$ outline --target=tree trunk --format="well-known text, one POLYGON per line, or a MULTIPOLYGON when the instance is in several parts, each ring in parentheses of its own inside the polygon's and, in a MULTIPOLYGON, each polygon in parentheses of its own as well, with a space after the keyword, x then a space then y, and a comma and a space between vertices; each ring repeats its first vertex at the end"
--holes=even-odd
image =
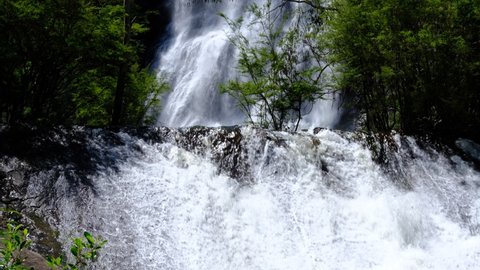
MULTIPOLYGON (((123 61, 120 65, 118 73, 116 88, 114 100, 114 105, 112 114, 111 125, 116 126, 122 124, 122 116, 124 104, 124 100, 126 88, 127 77, 130 66, 128 53, 125 53, 123 61)), ((130 16, 131 10, 132 0, 124 0, 125 17, 124 20, 124 32, 123 45, 128 46, 130 42, 131 29, 131 25, 132 25, 130 16)))

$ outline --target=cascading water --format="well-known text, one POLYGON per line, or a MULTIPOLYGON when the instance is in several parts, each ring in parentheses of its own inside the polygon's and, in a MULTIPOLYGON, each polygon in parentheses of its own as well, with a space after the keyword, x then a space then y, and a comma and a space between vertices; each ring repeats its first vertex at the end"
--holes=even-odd
POLYGON ((99 173, 89 176, 91 187, 83 185, 73 187, 67 178, 57 173, 41 173, 29 187, 29 197, 35 198, 53 190, 49 204, 42 208, 45 213, 55 213, 59 222, 55 222, 64 243, 82 228, 104 236, 108 241, 97 264, 97 269, 300 269, 480 269, 480 174, 457 156, 447 156, 428 148, 423 150, 409 137, 394 136, 391 142, 396 150, 388 155, 393 169, 388 172, 372 160, 372 153, 359 143, 366 140, 360 136, 324 130, 315 135, 306 133, 292 134, 245 128, 229 130, 205 129, 181 130, 157 129, 157 134, 143 139, 127 133, 117 133, 113 138, 114 146, 107 144, 101 132, 93 132, 89 137, 88 148, 102 153, 102 160, 108 157, 124 157, 115 170, 100 167, 99 173))
MULTIPOLYGON (((181 127, 198 125, 207 126, 229 126, 243 123, 245 117, 229 96, 220 94, 219 85, 234 77, 236 73, 235 49, 230 43, 227 37, 229 26, 218 14, 222 13, 231 18, 237 18, 245 14, 246 7, 254 2, 260 5, 267 1, 260 0, 224 1, 220 3, 206 3, 202 1, 179 0, 173 2, 173 11, 171 27, 171 39, 166 43, 170 44, 159 55, 159 74, 166 74, 170 79, 172 90, 163 100, 163 109, 158 121, 158 126, 181 127)), ((306 128, 319 126, 326 127, 332 127, 337 121, 337 107, 332 100, 323 100, 315 103, 311 113, 304 118, 301 127, 306 128)), ((252 39, 258 33, 251 33, 252 39)), ((272 1, 277 4, 281 1, 272 1)))
POLYGON ((225 34, 226 25, 217 13, 223 12, 228 16, 239 16, 242 9, 250 1, 225 1, 225 3, 203 3, 203 1, 197 1, 193 3, 186 3, 192 1, 174 1, 173 21, 171 27, 173 37, 167 50, 160 55, 160 74, 167 73, 171 80, 172 91, 163 103, 163 110, 159 119, 159 125, 173 126, 175 127, 197 125, 213 126, 218 125, 230 125, 243 121, 241 113, 235 109, 234 102, 224 95, 220 95, 218 91, 218 84, 224 80, 233 72, 231 67, 235 64, 232 60, 233 51, 225 34))

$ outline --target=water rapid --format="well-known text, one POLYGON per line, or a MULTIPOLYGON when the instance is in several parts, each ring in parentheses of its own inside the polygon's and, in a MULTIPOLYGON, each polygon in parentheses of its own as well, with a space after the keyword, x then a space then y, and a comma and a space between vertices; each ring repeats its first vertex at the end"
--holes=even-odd
POLYGON ((108 151, 104 156, 122 156, 125 160, 114 169, 107 167, 88 177, 90 185, 72 185, 63 174, 45 173, 39 175, 29 188, 30 198, 53 191, 49 205, 42 208, 45 213, 56 213, 57 221, 53 221, 65 243, 82 228, 104 236, 109 241, 98 262, 97 269, 206 269, 263 269, 413 269, 480 269, 480 174, 458 156, 443 154, 429 147, 420 148, 413 138, 394 135, 390 142, 392 149, 389 153, 390 167, 374 163, 374 154, 363 145, 366 140, 361 135, 323 130, 316 134, 271 132, 250 128, 173 130, 160 128, 157 135, 141 138, 121 132, 115 135, 115 146, 105 143, 101 132, 90 135, 89 149, 108 151), (44 181, 53 178, 53 184, 46 188, 44 181))

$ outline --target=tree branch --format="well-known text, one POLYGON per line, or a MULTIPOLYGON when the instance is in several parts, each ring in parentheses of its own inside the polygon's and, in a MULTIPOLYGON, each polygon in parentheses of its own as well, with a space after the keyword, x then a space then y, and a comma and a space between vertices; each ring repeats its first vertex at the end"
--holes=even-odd
POLYGON ((287 2, 304 4, 308 5, 313 8, 321 11, 325 11, 330 10, 328 11, 333 11, 337 10, 335 8, 323 6, 318 4, 314 3, 314 1, 310 0, 283 0, 285 4, 287 2))

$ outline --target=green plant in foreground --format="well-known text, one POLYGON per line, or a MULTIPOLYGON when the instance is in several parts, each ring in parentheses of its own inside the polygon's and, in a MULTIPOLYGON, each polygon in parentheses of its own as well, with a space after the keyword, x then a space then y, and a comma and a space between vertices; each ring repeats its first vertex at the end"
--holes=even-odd
POLYGON ((0 230, 0 270, 21 270, 28 269, 22 265, 22 259, 20 255, 21 251, 27 248, 31 245, 31 241, 28 238, 29 233, 27 228, 23 228, 23 225, 15 225, 9 222, 6 225, 5 229, 0 230))
POLYGON ((99 250, 105 245, 107 241, 100 238, 96 238, 92 236, 89 232, 84 232, 83 238, 79 237, 73 239, 72 244, 70 251, 73 256, 74 260, 73 262, 69 262, 63 257, 49 257, 48 262, 49 266, 53 269, 74 270, 82 270, 87 269, 89 263, 94 262, 98 257, 99 250))
MULTIPOLYGON (((10 221, 9 221, 4 228, 0 229, 0 270, 26 270, 31 269, 24 265, 24 257, 22 257, 22 251, 26 250, 32 243, 32 241, 28 239, 29 231, 21 224, 17 225, 10 221)), ((48 265, 55 270, 85 270, 89 268, 89 265, 97 259, 99 255, 99 250, 105 245, 107 241, 100 238, 101 237, 95 238, 90 232, 84 232, 83 237, 78 237, 73 239, 70 249, 70 252, 73 257, 73 261, 69 262, 64 256, 56 257, 49 257, 47 260, 48 265)))

